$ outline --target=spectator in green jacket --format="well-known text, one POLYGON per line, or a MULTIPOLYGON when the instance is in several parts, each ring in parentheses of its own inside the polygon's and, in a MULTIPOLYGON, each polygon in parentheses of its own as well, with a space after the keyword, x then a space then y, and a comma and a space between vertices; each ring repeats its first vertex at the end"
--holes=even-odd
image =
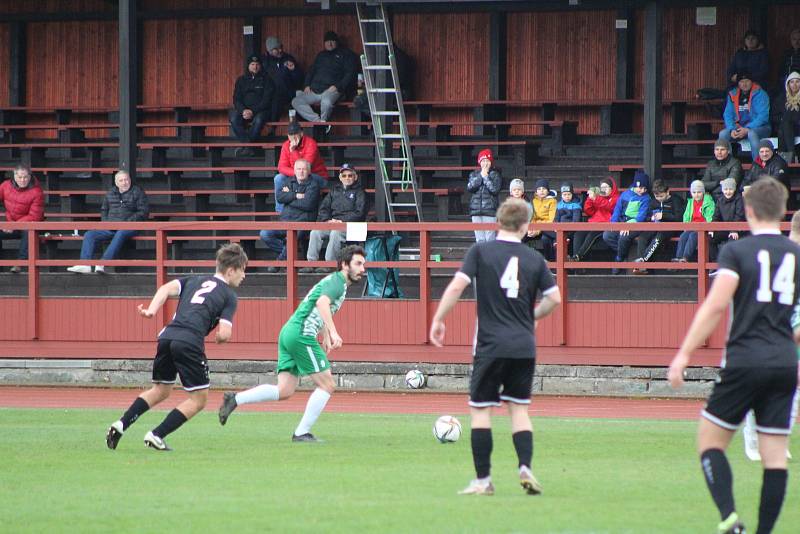
MULTIPOLYGON (((691 197, 687 202, 683 217, 683 223, 692 223, 711 222, 713 218, 716 207, 713 197, 705 192, 705 187, 702 181, 696 180, 691 183, 690 189, 691 197)), ((679 239, 676 251, 676 257, 671 261, 686 262, 697 252, 698 237, 696 231, 687 230, 682 233, 679 239)))

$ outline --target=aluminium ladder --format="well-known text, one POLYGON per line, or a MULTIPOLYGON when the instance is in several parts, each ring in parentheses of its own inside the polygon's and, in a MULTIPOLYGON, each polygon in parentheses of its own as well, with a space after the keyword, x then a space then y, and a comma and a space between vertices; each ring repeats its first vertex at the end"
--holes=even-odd
POLYGON ((376 148, 376 187, 380 181, 385 197, 389 221, 395 223, 396 217, 395 210, 412 212, 412 222, 422 222, 420 199, 399 82, 399 78, 389 25, 382 2, 376 2, 357 3, 356 8, 363 48, 361 62, 367 99, 370 111, 376 148), (410 200, 397 200, 400 195, 406 197, 411 196, 410 200), (402 193, 395 193, 395 189, 401 189, 402 193), (397 126, 400 131, 394 131, 393 126, 397 126))

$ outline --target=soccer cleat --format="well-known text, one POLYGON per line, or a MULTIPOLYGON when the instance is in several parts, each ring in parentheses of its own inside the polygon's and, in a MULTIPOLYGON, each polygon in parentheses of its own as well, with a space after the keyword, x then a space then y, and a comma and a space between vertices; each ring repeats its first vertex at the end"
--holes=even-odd
POLYGON ((144 442, 145 446, 155 449, 159 451, 173 451, 166 443, 163 439, 155 435, 154 435, 152 431, 148 431, 144 438, 144 442))
POLYGON ((87 265, 75 265, 77 266, 68 267, 67 270, 69 272, 81 274, 88 274, 92 272, 92 267, 87 265))
POLYGON ((306 433, 298 436, 294 434, 292 436, 292 442, 301 442, 318 443, 323 442, 310 433, 306 433))
POLYGON ((458 492, 459 495, 484 495, 489 496, 494 495, 494 487, 490 480, 486 481, 482 481, 478 479, 473 479, 466 488, 458 492))
POLYGON ((100 274, 105 274, 105 270, 104 266, 100 265, 96 265, 94 269, 95 273, 100 274))
POLYGON ((521 487, 525 490, 528 495, 538 495, 542 493, 542 486, 528 468, 524 467, 520 469, 519 475, 521 487))
POLYGON ((717 534, 746 534, 745 526, 739 520, 737 512, 734 512, 729 515, 727 519, 719 524, 717 528, 717 534))
POLYGON ((223 396, 223 402, 219 409, 218 415, 220 424, 224 426, 226 424, 227 420, 231 413, 235 410, 238 405, 236 401, 236 394, 233 392, 225 392, 223 396))
POLYGON ((118 420, 111 424, 107 431, 106 438, 106 442, 108 449, 115 450, 124 432, 123 427, 123 423, 118 420))

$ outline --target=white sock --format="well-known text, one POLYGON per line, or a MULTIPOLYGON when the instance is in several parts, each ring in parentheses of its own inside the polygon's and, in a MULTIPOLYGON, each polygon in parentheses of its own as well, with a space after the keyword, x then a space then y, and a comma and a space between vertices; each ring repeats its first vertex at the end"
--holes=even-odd
POLYGON ((253 403, 265 401, 277 401, 279 398, 279 391, 277 385, 263 384, 241 392, 237 393, 235 397, 237 405, 253 403))
POLYGON ((299 436, 310 432, 312 427, 323 410, 326 404, 330 398, 331 394, 317 387, 312 393, 308 400, 304 414, 293 435, 299 436))

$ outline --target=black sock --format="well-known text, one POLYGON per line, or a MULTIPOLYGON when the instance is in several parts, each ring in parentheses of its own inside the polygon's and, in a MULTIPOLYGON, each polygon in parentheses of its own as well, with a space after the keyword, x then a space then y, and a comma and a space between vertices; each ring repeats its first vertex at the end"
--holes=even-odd
POLYGON ((525 466, 529 468, 531 467, 533 448, 533 438, 532 431, 520 431, 513 434, 512 437, 514 445, 518 458, 519 467, 525 466))
POLYGON ((785 495, 788 477, 788 471, 785 469, 765 469, 763 473, 763 481, 761 491, 761 499, 759 511, 759 519, 758 528, 756 534, 766 534, 771 532, 781 510, 785 495))
POLYGON ((720 512, 721 519, 725 520, 735 509, 733 494, 733 475, 727 458, 722 450, 718 449, 709 449, 701 454, 701 464, 706 482, 713 499, 720 512))
POLYGON ((491 464, 490 459, 493 447, 492 432, 490 428, 473 428, 471 431, 471 441, 474 465, 478 479, 489 477, 490 473, 490 468, 491 464))
POLYGON ((172 409, 168 414, 161 424, 152 431, 154 435, 163 439, 165 437, 176 430, 188 420, 182 412, 177 409, 172 409))
POLYGON ((120 419, 123 425, 123 431, 129 427, 144 413, 149 410, 150 406, 143 398, 137 397, 136 399, 122 416, 120 419))

